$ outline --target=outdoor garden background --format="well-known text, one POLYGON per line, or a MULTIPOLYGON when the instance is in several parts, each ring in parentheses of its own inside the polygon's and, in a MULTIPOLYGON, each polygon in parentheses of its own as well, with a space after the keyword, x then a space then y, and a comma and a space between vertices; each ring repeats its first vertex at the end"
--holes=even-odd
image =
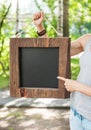
MULTIPOLYGON (((9 48, 10 38, 13 37, 15 37, 16 31, 20 31, 21 32, 21 36, 19 37, 38 37, 36 33, 36 29, 33 24, 32 19, 32 15, 37 12, 41 10, 44 11, 45 14, 48 20, 47 22, 45 19, 44 23, 45 27, 46 27, 48 36, 51 37, 57 37, 57 35, 55 31, 53 30, 52 26, 57 30, 61 32, 59 33, 62 33, 62 26, 57 24, 60 23, 59 15, 60 17, 60 14, 62 18, 62 7, 60 11, 59 8, 60 7, 61 7, 62 0, 56 0, 58 1, 52 0, 25 0, 27 1, 18 0, 18 4, 17 5, 17 0, 12 1, 8 0, 0 0, 0 89, 4 89, 9 87, 9 55, 10 57, 9 48), (58 30, 58 25, 61 28, 58 30)), ((68 10, 69 12, 68 18, 69 22, 69 30, 68 28, 69 33, 69 37, 71 37, 71 40, 74 40, 80 36, 84 34, 89 33, 91 32, 91 4, 90 0, 84 0, 79 2, 79 0, 69 0, 68 10)), ((77 75, 79 71, 79 64, 77 56, 76 58, 72 58, 71 62, 72 78, 72 79, 76 79, 77 75)), ((67 2, 64 4, 68 3, 68 0, 64 1, 67 2)), ((64 28, 66 29, 66 25, 64 28)))
MULTIPOLYGON (((44 11, 46 18, 44 21, 44 25, 47 31, 48 36, 51 37, 58 37, 58 34, 55 32, 59 32, 62 36, 66 36, 71 38, 71 41, 76 39, 81 36, 88 33, 91 33, 91 0, 81 0, 83 1, 75 0, 0 0, 0 91, 10 90, 9 89, 10 66, 9 68, 10 60, 10 49, 9 51, 10 38, 15 37, 17 32, 21 32, 20 33, 19 37, 25 38, 27 37, 31 38, 34 37, 38 37, 37 33, 35 32, 37 31, 33 23, 32 18, 33 14, 39 11, 44 11)), ((62 129, 60 129, 64 121, 63 117, 68 111, 68 115, 69 115, 69 109, 67 109, 67 111, 63 110, 61 111, 63 112, 57 111, 55 115, 54 110, 46 110, 40 109, 36 110, 36 109, 31 110, 27 109, 22 109, 16 110, 16 108, 12 109, 6 108, 2 108, 0 111, 0 130, 60 130, 62 129), (41 117, 41 113, 39 116, 38 112, 45 114, 43 118, 47 119, 48 116, 51 119, 46 120, 43 123, 43 119, 41 117), (52 114, 54 119, 52 123, 51 118, 50 114, 52 114), (26 127, 30 125, 32 127, 28 129, 28 127, 26 127), (34 124, 34 126, 32 126, 28 123, 34 124), (34 112, 33 117, 28 115, 32 115, 34 112), (30 118, 32 122, 28 121, 30 118), (37 120, 35 123, 33 119, 37 120), (26 112, 26 115, 24 115, 24 112, 26 112), (40 118, 42 120, 39 122, 40 118), (19 124, 20 122, 20 128, 19 126, 18 128, 19 124), (46 127, 44 126, 48 126, 48 129, 46 127), (50 125, 47 123, 51 123, 50 125), (61 125, 58 127, 56 126, 61 125), (35 114, 36 111, 37 114, 35 114), (62 118, 62 123, 61 121, 62 118)), ((71 58, 71 77, 72 79, 76 79, 80 69, 79 66, 79 55, 76 56, 71 58)), ((69 127, 66 128, 66 125, 64 124, 65 129, 63 130, 68 130, 69 127)), ((67 121, 68 123, 68 116, 66 122, 67 121)))

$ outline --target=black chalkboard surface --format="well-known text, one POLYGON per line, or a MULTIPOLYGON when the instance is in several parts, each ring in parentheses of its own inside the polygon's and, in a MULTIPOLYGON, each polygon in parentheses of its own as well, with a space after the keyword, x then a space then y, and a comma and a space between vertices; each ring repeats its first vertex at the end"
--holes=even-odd
POLYGON ((59 75, 58 72, 59 56, 59 49, 57 47, 53 48, 53 47, 48 48, 38 47, 32 47, 28 48, 20 48, 19 53, 19 57, 20 61, 19 59, 20 64, 19 68, 20 72, 20 86, 23 87, 38 88, 36 87, 41 88, 58 88, 58 81, 56 77, 59 75))

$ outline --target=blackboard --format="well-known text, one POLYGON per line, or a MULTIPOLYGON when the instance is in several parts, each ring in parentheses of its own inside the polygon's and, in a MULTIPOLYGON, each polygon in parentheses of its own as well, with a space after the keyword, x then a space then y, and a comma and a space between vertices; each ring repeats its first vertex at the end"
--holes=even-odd
POLYGON ((32 47, 30 47, 32 48, 28 47, 30 48, 18 48, 20 49, 19 52, 19 60, 20 58, 19 62, 20 66, 19 65, 20 75, 20 86, 23 87, 41 88, 43 87, 44 88, 58 88, 58 81, 56 77, 60 74, 58 72, 59 56, 59 50, 58 48, 54 48, 50 47, 51 48, 35 47, 36 48, 32 47))
POLYGON ((10 96, 14 97, 18 97, 37 98, 68 98, 70 94, 65 88, 64 86, 64 82, 60 80, 57 79, 57 76, 61 76, 63 77, 70 78, 70 38, 66 37, 61 37, 57 38, 11 38, 10 41, 10 96))

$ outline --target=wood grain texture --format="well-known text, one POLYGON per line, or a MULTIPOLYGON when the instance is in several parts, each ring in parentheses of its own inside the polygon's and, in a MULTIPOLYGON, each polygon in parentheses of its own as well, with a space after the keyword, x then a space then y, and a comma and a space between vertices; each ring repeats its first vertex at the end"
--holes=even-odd
POLYGON ((63 37, 59 38, 11 38, 10 41, 10 95, 13 97, 21 97, 23 96, 29 98, 68 98, 69 96, 69 91, 68 93, 64 87, 64 82, 60 80, 58 80, 58 89, 46 88, 26 88, 26 85, 25 88, 22 88, 22 86, 20 86, 20 82, 19 65, 19 48, 22 47, 47 47, 45 48, 54 47, 58 47, 59 49, 59 62, 58 66, 59 70, 58 69, 59 76, 66 77, 66 78, 70 78, 70 39, 67 37, 63 37))

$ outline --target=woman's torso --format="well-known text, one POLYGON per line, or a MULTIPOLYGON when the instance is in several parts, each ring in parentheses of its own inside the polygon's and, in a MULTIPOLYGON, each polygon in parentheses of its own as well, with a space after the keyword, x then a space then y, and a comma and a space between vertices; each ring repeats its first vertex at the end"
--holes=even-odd
MULTIPOLYGON (((90 38, 84 49, 84 51, 82 55, 81 56, 79 62, 80 60, 80 72, 77 79, 80 83, 87 84, 85 85, 91 86, 91 38, 90 38)), ((71 103, 71 107, 73 107, 75 109, 81 114, 88 119, 91 120, 91 97, 86 95, 79 92, 73 92, 73 94, 72 92, 70 96, 71 98, 70 97, 71 103)))

